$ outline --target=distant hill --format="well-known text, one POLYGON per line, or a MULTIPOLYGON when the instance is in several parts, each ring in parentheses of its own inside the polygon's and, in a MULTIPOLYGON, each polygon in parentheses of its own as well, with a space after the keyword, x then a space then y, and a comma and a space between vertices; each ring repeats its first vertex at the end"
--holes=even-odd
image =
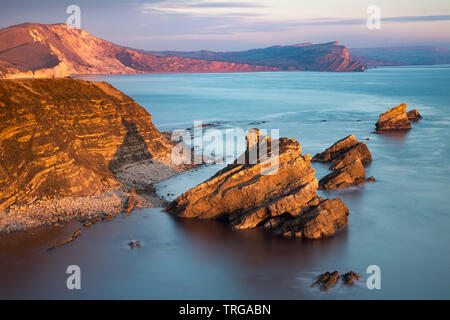
POLYGON ((242 72, 265 71, 293 70, 316 71, 364 71, 363 65, 350 59, 348 51, 345 47, 335 42, 314 45, 310 43, 288 46, 278 46, 262 49, 257 49, 241 52, 227 52, 223 53, 207 51, 193 52, 153 52, 127 48, 105 41, 79 29, 70 29, 64 24, 47 24, 25 23, 19 25, 11 26, 0 30, 0 78, 59 77, 64 77, 77 74, 116 74, 162 72, 242 72))
POLYGON ((450 64, 450 50, 446 48, 442 48, 429 46, 406 46, 404 47, 389 47, 367 48, 353 48, 349 49, 352 58, 362 63, 367 66, 400 65, 425 65, 450 64))
POLYGON ((249 65, 175 57, 168 57, 143 53, 121 47, 96 37, 81 29, 70 29, 64 24, 57 24, 51 25, 31 23, 26 23, 5 28, 0 30, 0 77, 7 78, 52 77, 63 77, 75 74, 116 74, 162 72, 238 72, 261 71, 272 71, 277 69, 267 66, 249 65))
POLYGON ((273 67, 283 70, 318 71, 333 71, 337 72, 346 71, 364 71, 364 66, 360 63, 351 59, 347 48, 337 42, 330 42, 321 44, 303 43, 295 45, 279 46, 236 52, 226 52, 202 51, 186 52, 172 51, 154 52, 152 53, 175 57, 182 57, 215 61, 231 62, 247 64, 254 64, 273 67))

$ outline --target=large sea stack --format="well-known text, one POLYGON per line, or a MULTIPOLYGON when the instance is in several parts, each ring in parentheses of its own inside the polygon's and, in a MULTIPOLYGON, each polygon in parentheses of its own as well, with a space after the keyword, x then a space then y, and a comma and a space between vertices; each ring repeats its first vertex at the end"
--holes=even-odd
POLYGON ((295 139, 281 138, 275 144, 276 148, 271 148, 270 138, 260 135, 259 130, 252 130, 247 136, 247 151, 232 164, 219 171, 211 178, 181 195, 170 204, 168 211, 182 218, 213 219, 218 219, 230 224, 236 229, 247 229, 259 227, 271 230, 277 234, 292 237, 316 239, 333 235, 337 229, 347 226, 349 211, 341 199, 324 199, 317 196, 318 181, 314 176, 315 171, 310 164, 311 155, 301 155, 302 150, 300 144, 295 139), (256 164, 249 163, 249 154, 253 154, 258 145, 269 145, 268 157, 259 157, 256 164), (271 156, 278 154, 278 169, 270 174, 263 174, 271 171, 271 156))

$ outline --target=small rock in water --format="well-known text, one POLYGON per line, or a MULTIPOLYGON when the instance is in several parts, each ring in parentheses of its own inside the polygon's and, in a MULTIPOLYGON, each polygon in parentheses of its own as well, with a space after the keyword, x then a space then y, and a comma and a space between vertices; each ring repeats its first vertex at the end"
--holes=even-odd
POLYGON ((109 221, 113 219, 113 216, 111 215, 107 215, 105 216, 104 216, 101 218, 103 222, 104 221, 109 221))
POLYGON ((361 277, 356 273, 354 271, 350 271, 340 276, 337 270, 333 272, 326 272, 319 275, 316 279, 310 286, 313 287, 319 286, 322 291, 325 291, 333 287, 337 284, 340 279, 344 286, 348 286, 353 285, 356 281, 360 281, 361 277))
POLYGON ((311 287, 319 286, 322 291, 325 291, 332 287, 334 287, 337 283, 339 279, 339 275, 337 271, 333 271, 335 272, 326 272, 318 276, 315 282, 312 283, 311 287))
POLYGON ((353 285, 355 281, 359 281, 361 279, 359 275, 353 271, 350 271, 344 274, 345 275, 340 276, 341 281, 342 281, 344 286, 346 286, 353 285))
POLYGON ((419 111, 415 109, 405 113, 410 121, 416 122, 423 118, 419 112, 417 112, 419 111))
POLYGON ((127 245, 129 245, 131 249, 137 248, 141 248, 141 246, 140 241, 132 241, 127 245))

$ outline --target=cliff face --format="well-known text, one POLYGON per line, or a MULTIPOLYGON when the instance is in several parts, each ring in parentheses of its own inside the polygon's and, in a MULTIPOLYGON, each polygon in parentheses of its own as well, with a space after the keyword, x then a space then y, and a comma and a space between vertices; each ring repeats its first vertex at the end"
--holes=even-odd
POLYGON ((187 52, 172 52, 168 51, 160 53, 169 56, 181 56, 191 58, 241 63, 252 64, 274 67, 283 70, 318 71, 332 71, 336 72, 353 71, 364 71, 364 66, 360 63, 350 58, 347 48, 337 42, 329 42, 331 43, 316 44, 306 43, 297 45, 283 46, 276 46, 239 52, 215 52, 209 51, 187 52))
POLYGON ((122 186, 121 174, 132 164, 148 162, 161 167, 171 167, 168 159, 172 145, 165 140, 151 122, 151 115, 130 98, 106 83, 67 79, 54 79, 36 80, 0 80, 0 211, 6 209, 13 204, 26 204, 38 199, 50 199, 56 197, 93 195, 122 186))
POLYGON ((25 23, 0 30, 0 78, 61 77, 77 74, 118 74, 156 72, 228 72, 265 71, 276 70, 272 67, 212 61, 207 61, 176 57, 167 57, 139 52, 123 48, 98 38, 82 30, 70 29, 64 24, 47 25, 45 24, 25 23))

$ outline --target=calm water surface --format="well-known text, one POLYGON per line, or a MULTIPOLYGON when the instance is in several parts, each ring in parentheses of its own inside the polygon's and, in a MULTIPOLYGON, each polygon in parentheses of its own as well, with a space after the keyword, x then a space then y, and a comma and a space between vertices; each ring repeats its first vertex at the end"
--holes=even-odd
MULTIPOLYGON (((376 183, 337 192, 321 192, 324 197, 341 197, 350 209, 349 227, 332 238, 319 241, 286 240, 256 231, 233 232, 227 226, 211 221, 188 221, 175 219, 156 209, 137 210, 129 217, 98 224, 88 230, 75 242, 49 253, 43 251, 56 241, 64 239, 78 227, 74 222, 61 229, 41 228, 27 234, 0 238, 0 298, 208 298, 238 299, 243 298, 337 299, 356 298, 450 298, 450 165, 450 66, 386 67, 359 73, 282 72, 278 73, 137 75, 94 77, 88 79, 107 81, 133 98, 152 114, 154 123, 161 131, 192 127, 194 120, 221 122, 218 129, 255 127, 251 122, 268 121, 259 128, 280 129, 280 135, 297 139, 302 144, 303 152, 314 155, 350 133, 366 142, 374 158, 366 174, 376 176, 376 183), (343 272, 354 270, 367 279, 366 267, 377 264, 381 269, 381 290, 367 290, 364 282, 352 288, 336 288, 325 293, 309 288, 312 278, 321 272, 336 270, 343 272), (424 118, 407 134, 388 136, 371 134, 379 113, 402 102, 407 103, 409 109, 419 109, 424 118), (82 272, 82 291, 67 291, 65 268, 71 264, 80 265, 82 272), (141 240, 142 249, 130 250, 127 245, 130 240, 141 240)), ((178 194, 196 185, 216 172, 221 165, 212 165, 178 176, 158 184, 160 195, 178 194)), ((318 179, 328 173, 326 165, 314 164, 318 179)))

